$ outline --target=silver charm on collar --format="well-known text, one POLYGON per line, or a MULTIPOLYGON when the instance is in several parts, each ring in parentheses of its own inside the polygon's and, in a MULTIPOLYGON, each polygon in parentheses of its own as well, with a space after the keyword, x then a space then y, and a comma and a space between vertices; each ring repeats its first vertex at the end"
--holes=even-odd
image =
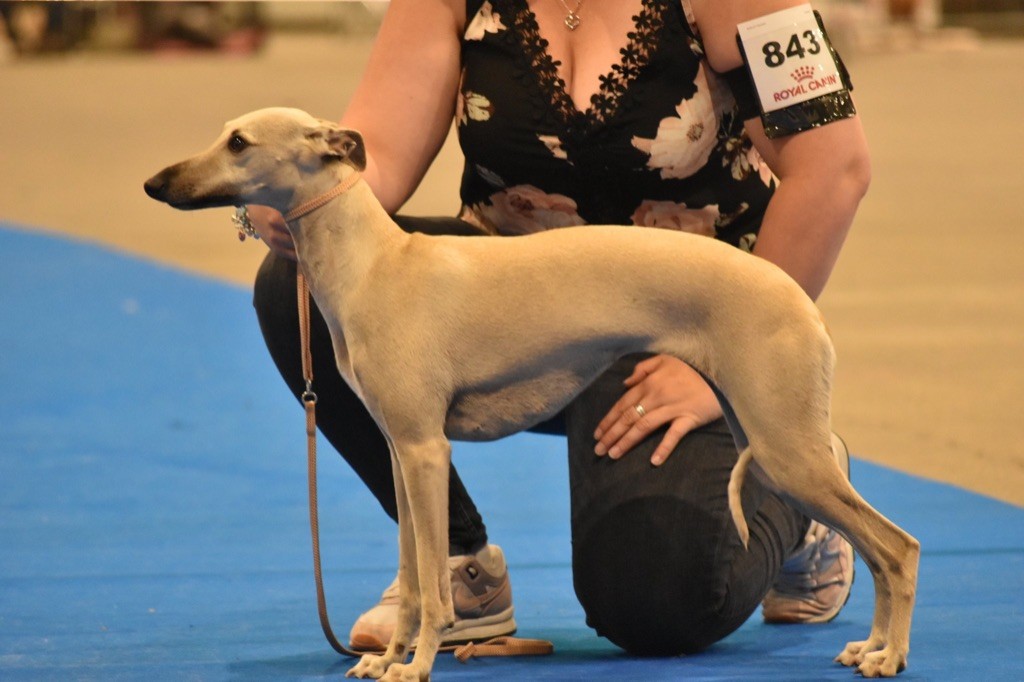
POLYGON ((247 206, 237 206, 234 215, 230 218, 238 231, 238 238, 240 242, 244 242, 247 237, 251 237, 258 240, 261 239, 252 224, 247 211, 247 206))

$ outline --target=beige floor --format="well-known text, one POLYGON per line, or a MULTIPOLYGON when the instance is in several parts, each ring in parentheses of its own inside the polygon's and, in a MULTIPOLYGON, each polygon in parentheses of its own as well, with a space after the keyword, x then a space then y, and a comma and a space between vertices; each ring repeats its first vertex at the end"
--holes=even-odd
MULTIPOLYGON (((836 340, 840 359, 835 400, 835 425, 860 457, 1024 505, 1024 431, 1020 391, 1024 381, 1024 175, 1019 125, 1024 118, 1024 41, 984 43, 978 50, 923 50, 847 56, 857 85, 856 96, 872 143, 875 178, 836 273, 821 302, 836 340)), ((251 241, 239 245, 229 221, 230 209, 183 214, 146 199, 141 183, 159 168, 205 146, 228 118, 264 105, 299 106, 328 118, 339 115, 366 58, 366 39, 287 36, 273 39, 264 54, 254 59, 199 56, 172 58, 148 55, 88 54, 0 65, 0 219, 66 233, 248 287, 264 247, 251 241)), ((459 152, 450 144, 407 211, 422 214, 451 214, 456 208, 459 152)))

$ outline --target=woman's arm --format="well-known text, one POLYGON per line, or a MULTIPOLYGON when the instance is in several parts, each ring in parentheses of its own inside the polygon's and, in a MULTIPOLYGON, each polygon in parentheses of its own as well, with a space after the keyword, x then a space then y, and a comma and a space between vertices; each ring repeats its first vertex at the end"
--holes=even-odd
MULTIPOLYGON (((781 182, 766 211, 754 253, 778 265, 798 282, 813 299, 820 295, 834 266, 858 206, 870 183, 870 164, 867 145, 859 117, 855 116, 789 136, 767 139, 759 117, 746 121, 746 129, 756 148, 781 182)), ((710 66, 720 74, 743 65, 735 37, 739 23, 789 7, 806 3, 797 0, 693 0, 692 5, 710 66)))
MULTIPOLYGON (((465 22, 465 6, 460 0, 392 0, 383 20, 366 68, 341 121, 344 126, 358 130, 362 134, 367 150, 367 167, 363 175, 386 210, 396 212, 415 190, 444 142, 452 124, 461 71, 460 38, 465 22)), ((290 236, 280 214, 266 207, 249 206, 249 214, 254 227, 270 248, 281 256, 294 259, 295 255, 290 236)))
POLYGON ((388 212, 396 212, 416 188, 443 144, 451 128, 461 72, 460 38, 465 22, 465 3, 458 0, 392 0, 383 20, 365 72, 341 121, 344 126, 358 130, 363 135, 368 154, 368 164, 364 176, 388 212))
POLYGON ((755 254, 776 264, 796 280, 814 300, 821 294, 836 262, 860 201, 866 192, 870 181, 870 163, 860 118, 854 117, 784 138, 771 140, 765 137, 759 118, 747 121, 747 131, 762 156, 781 181, 768 206, 754 250, 755 254))

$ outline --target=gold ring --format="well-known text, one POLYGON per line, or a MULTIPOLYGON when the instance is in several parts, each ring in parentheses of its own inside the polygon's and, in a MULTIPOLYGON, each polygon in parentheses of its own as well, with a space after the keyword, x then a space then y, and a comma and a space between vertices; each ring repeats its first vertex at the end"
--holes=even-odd
POLYGON ((645 408, 640 404, 634 405, 634 409, 640 418, 644 417, 646 413, 646 412, 645 408))

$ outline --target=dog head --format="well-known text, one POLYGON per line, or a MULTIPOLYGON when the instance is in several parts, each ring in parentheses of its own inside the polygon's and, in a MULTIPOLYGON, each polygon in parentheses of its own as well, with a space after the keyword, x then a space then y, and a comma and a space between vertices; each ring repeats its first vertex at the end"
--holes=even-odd
POLYGON ((252 112, 225 124, 223 131, 209 149, 186 160, 168 167, 145 182, 144 189, 149 196, 179 209, 187 210, 221 206, 256 204, 269 205, 285 213, 300 196, 317 194, 329 189, 350 173, 363 171, 367 155, 359 132, 343 129, 335 123, 318 119, 299 109, 271 108, 252 112))

